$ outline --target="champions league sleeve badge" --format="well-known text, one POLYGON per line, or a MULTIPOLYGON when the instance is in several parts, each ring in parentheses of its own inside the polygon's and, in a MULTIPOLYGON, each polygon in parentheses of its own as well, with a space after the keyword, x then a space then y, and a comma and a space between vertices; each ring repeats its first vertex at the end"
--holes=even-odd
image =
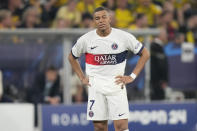
POLYGON ((113 43, 111 47, 112 47, 113 50, 116 50, 118 47, 119 46, 115 43, 113 43))

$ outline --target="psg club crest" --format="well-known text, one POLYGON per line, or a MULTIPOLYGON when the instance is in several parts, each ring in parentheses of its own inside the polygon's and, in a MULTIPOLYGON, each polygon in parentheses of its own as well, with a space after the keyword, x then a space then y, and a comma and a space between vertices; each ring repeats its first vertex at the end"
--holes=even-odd
POLYGON ((95 116, 94 115, 93 111, 89 111, 89 116, 91 117, 95 116))
POLYGON ((113 50, 116 50, 118 47, 119 46, 115 43, 113 43, 111 47, 112 47, 113 50))

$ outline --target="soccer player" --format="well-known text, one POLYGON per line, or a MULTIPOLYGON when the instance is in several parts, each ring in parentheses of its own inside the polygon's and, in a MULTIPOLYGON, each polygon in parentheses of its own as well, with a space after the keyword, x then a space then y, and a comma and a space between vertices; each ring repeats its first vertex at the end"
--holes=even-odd
POLYGON ((103 7, 99 7, 95 9, 93 14, 94 24, 95 22, 96 29, 89 32, 85 34, 78 39, 76 43, 73 47, 69 56, 69 60, 73 69, 77 74, 83 84, 88 86, 88 94, 87 119, 93 121, 95 131, 108 131, 108 123, 107 123, 109 119, 113 120, 115 129, 117 131, 129 131, 128 126, 128 120, 129 112, 127 95, 126 91, 125 84, 133 82, 136 77, 140 72, 143 68, 150 55, 146 48, 132 35, 124 31, 110 27, 110 19, 109 10, 103 7), (130 76, 124 76, 124 72, 126 63, 126 55, 128 51, 132 51, 135 54, 139 55, 140 58, 135 68, 130 76), (86 76, 83 72, 77 60, 83 53, 85 53, 86 59, 86 76))

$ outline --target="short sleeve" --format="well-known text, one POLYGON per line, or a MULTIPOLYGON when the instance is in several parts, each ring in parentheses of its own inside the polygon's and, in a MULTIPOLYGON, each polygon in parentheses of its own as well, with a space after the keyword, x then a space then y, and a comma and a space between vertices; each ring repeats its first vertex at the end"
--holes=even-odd
POLYGON ((86 46, 84 37, 80 37, 72 48, 71 52, 74 58, 76 59, 82 55, 82 54, 86 52, 86 46))
POLYGON ((144 47, 144 45, 140 42, 132 35, 128 33, 127 36, 127 42, 126 42, 128 50, 132 51, 134 54, 139 55, 143 49, 144 47))

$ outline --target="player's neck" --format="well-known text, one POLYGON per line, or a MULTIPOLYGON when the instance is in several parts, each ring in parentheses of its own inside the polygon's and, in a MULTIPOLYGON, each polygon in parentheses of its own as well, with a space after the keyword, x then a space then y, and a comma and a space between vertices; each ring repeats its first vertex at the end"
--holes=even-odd
POLYGON ((99 36, 104 37, 110 34, 112 29, 110 26, 109 28, 108 28, 105 30, 101 30, 97 29, 96 32, 99 36))

